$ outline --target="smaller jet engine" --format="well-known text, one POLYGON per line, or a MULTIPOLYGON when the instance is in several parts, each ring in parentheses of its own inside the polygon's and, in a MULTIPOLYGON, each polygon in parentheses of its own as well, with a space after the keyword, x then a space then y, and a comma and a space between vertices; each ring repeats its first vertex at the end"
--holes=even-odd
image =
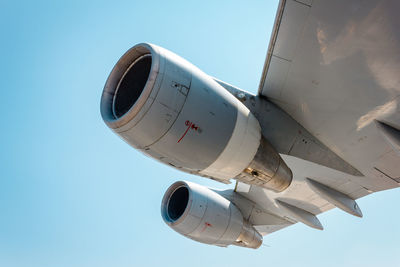
POLYGON ((177 232, 189 238, 202 243, 223 246, 233 245, 257 249, 262 243, 262 235, 247 221, 243 217, 242 213, 233 203, 209 188, 191 182, 179 181, 171 185, 167 190, 162 201, 161 211, 164 221, 173 229, 177 232))

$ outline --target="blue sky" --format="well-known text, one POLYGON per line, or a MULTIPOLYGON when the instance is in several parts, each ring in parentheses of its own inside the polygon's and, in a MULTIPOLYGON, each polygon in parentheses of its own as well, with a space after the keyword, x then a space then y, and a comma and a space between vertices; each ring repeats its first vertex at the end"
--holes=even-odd
POLYGON ((139 42, 151 42, 169 49, 187 59, 209 74, 251 92, 256 93, 275 15, 277 1, 107 1, 0 1, 2 103, 0 109, 2 115, 0 201, 0 266, 122 266, 322 266, 400 266, 398 253, 400 234, 398 204, 398 190, 382 192, 358 200, 364 214, 363 220, 353 217, 335 209, 319 217, 326 229, 320 232, 299 224, 265 237, 264 246, 256 251, 237 247, 221 248, 200 244, 179 235, 165 225, 160 214, 161 199, 166 188, 176 180, 185 179, 209 186, 223 188, 227 186, 180 172, 160 164, 129 147, 106 127, 100 116, 99 103, 103 85, 114 64, 127 49, 139 42))

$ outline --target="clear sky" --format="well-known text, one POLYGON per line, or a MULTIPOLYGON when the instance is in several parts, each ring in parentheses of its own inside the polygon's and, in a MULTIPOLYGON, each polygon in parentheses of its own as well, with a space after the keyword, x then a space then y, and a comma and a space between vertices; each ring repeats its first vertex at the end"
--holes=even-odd
POLYGON ((399 191, 393 190, 379 193, 358 200, 365 216, 362 220, 335 210, 319 216, 326 229, 321 232, 299 224, 265 237, 264 246, 257 250, 236 247, 222 248, 197 243, 177 234, 164 223, 160 215, 160 203, 165 190, 175 181, 184 179, 219 188, 231 187, 180 172, 160 164, 132 149, 109 130, 100 118, 99 105, 102 88, 111 69, 121 55, 136 43, 151 42, 171 50, 187 59, 207 73, 250 92, 256 93, 274 20, 277 1, 16 1, 1 0, 0 4, 1 60, 2 128, 1 132, 0 223, 0 266, 10 267, 19 266, 35 267, 60 266, 203 266, 400 266, 399 251, 400 234, 399 191))

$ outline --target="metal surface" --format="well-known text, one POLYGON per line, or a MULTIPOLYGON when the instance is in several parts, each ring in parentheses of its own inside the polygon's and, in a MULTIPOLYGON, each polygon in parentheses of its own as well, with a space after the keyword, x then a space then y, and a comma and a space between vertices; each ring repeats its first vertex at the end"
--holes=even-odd
POLYGON ((250 111, 242 104, 237 106, 237 117, 235 125, 229 141, 222 152, 214 162, 204 170, 200 171, 200 174, 211 177, 216 177, 228 181, 249 166, 250 162, 254 157, 260 144, 261 135, 259 123, 250 111))
POLYGON ((292 179, 292 173, 277 152, 261 134, 261 128, 258 121, 246 106, 213 79, 180 57, 162 48, 149 44, 139 44, 128 51, 119 61, 111 73, 105 87, 102 99, 101 111, 105 122, 111 128, 129 144, 148 155, 180 170, 210 178, 227 184, 233 178, 251 184, 278 191, 283 191, 289 186, 292 179), (131 71, 145 58, 153 58, 150 71, 147 75, 150 79, 143 88, 137 84, 145 82, 144 69, 138 77, 132 76, 131 71), (122 108, 125 113, 117 115, 115 104, 117 98, 123 103, 122 108), (118 95, 121 84, 123 84, 123 96, 118 95), (121 97, 132 97, 132 99, 120 99, 121 97))
POLYGON ((277 203, 292 216, 297 220, 311 227, 319 230, 323 230, 323 226, 315 215, 309 212, 295 206, 289 204, 283 201, 278 199, 277 203))
MULTIPOLYGON (((179 233, 198 242, 220 246, 236 245, 251 248, 258 248, 262 243, 262 237, 254 228, 251 223, 244 219, 242 214, 238 208, 231 202, 218 193, 198 184, 183 181, 179 181, 170 186, 167 190, 163 198, 161 208, 161 213, 164 220, 170 227, 179 233), (173 218, 169 215, 170 201, 181 187, 188 190, 188 198, 185 202, 185 209, 179 213, 179 216, 173 218)), ((175 201, 176 206, 181 204, 175 201)))
POLYGON ((114 67, 106 82, 102 95, 100 109, 102 117, 107 126, 113 129, 117 129, 122 127, 129 123, 135 125, 143 116, 145 114, 152 103, 158 91, 160 80, 156 84, 157 73, 163 73, 164 65, 164 61, 156 47, 144 44, 139 46, 131 48, 122 56, 114 67), (149 76, 147 81, 138 100, 136 102, 125 115, 117 119, 113 113, 113 102, 115 93, 122 78, 128 69, 137 59, 147 54, 153 54, 152 59, 152 64, 149 76))
POLYGON ((294 156, 303 159, 356 176, 363 176, 363 174, 341 158, 312 135, 303 127, 278 106, 272 103, 263 97, 255 96, 236 87, 216 79, 216 81, 239 99, 242 103, 248 107, 258 120, 261 127, 262 134, 278 153, 294 156))
POLYGON ((376 120, 376 125, 384 137, 387 142, 392 146, 393 150, 397 152, 400 157, 400 130, 393 127, 383 122, 377 121, 376 120))
POLYGON ((362 217, 362 213, 358 205, 355 200, 351 199, 350 197, 345 194, 323 184, 315 181, 311 179, 307 178, 306 180, 309 184, 313 191, 314 191, 322 197, 337 207, 343 210, 348 213, 358 217, 362 217))
POLYGON ((263 238, 262 236, 248 221, 244 220, 242 230, 239 236, 236 241, 235 245, 252 248, 258 248, 261 246, 263 238))
POLYGON ((148 155, 164 163, 183 171, 208 177, 226 183, 244 170, 255 156, 260 140, 260 128, 258 122, 245 106, 210 77, 182 58, 163 48, 150 44, 138 44, 125 53, 117 63, 109 76, 102 95, 101 108, 102 117, 107 125, 130 145, 148 155), (116 115, 114 102, 121 82, 130 70, 139 62, 142 57, 151 57, 151 67, 148 79, 143 89, 137 87, 137 82, 143 80, 142 74, 136 81, 134 76, 128 79, 129 84, 124 83, 125 89, 131 86, 132 90, 143 90, 130 95, 140 95, 132 99, 131 108, 123 114, 116 115))
POLYGON ((291 0, 281 1, 278 14, 282 14, 275 27, 276 42, 271 43, 268 51, 272 51, 265 64, 264 71, 258 92, 280 107, 331 150, 367 177, 366 185, 373 179, 389 186, 381 186, 380 190, 397 187, 388 180, 400 178, 400 157, 390 152, 396 149, 383 138, 374 123, 375 120, 383 121, 395 128, 400 129, 400 111, 399 106, 400 90, 400 41, 398 11, 400 7, 399 1, 320 1, 316 0, 307 6, 291 0))
POLYGON ((306 178, 311 176, 313 180, 339 191, 352 199, 357 199, 380 189, 389 187, 397 184, 392 181, 369 179, 365 177, 352 176, 339 171, 335 170, 307 161, 291 156, 281 155, 284 160, 293 172, 293 180, 291 184, 285 191, 278 193, 255 186, 250 186, 239 182, 236 188, 236 192, 246 198, 256 203, 263 210, 268 213, 284 219, 287 223, 268 221, 261 225, 255 225, 255 228, 264 235, 271 233, 291 225, 294 223, 302 221, 291 214, 278 203, 278 200, 305 211, 316 216, 320 214, 336 207, 336 206, 311 188, 306 178))
POLYGON ((277 192, 280 192, 286 189, 290 184, 292 180, 292 172, 280 156, 264 137, 261 137, 260 145, 254 158, 244 171, 234 178, 238 180, 250 184, 273 190, 277 192))
MULTIPOLYGON (((282 200, 291 205, 317 215, 336 207, 324 196, 312 189, 307 181, 307 177, 339 192, 351 199, 357 199, 377 191, 398 187, 400 180, 400 160, 393 146, 379 127, 375 127, 375 120, 383 121, 395 129, 399 129, 400 115, 398 103, 400 79, 398 75, 400 68, 399 20, 396 12, 399 8, 399 1, 313 1, 306 6, 297 5, 296 1, 280 1, 277 18, 269 48, 259 89, 260 97, 252 97, 248 94, 241 97, 244 104, 249 107, 259 120, 264 134, 278 152, 292 156, 281 155, 293 173, 293 180, 289 188, 279 194, 253 186, 238 183, 236 191, 256 203, 264 210, 292 222, 301 221, 300 218, 289 217, 277 200, 282 200), (283 25, 296 25, 297 31, 292 35, 293 29, 283 25), (279 117, 282 121, 277 123, 268 118, 279 117), (277 47, 288 42, 293 46, 277 47), (286 2, 291 2, 289 9, 286 2), (312 155, 323 155, 318 158, 312 155), (297 138, 297 142, 289 141, 297 138), (288 116, 277 115, 283 113, 288 116)), ((266 223, 255 228, 263 234, 270 234, 291 224, 266 223)), ((230 91, 234 94, 239 91, 232 86, 230 91)))

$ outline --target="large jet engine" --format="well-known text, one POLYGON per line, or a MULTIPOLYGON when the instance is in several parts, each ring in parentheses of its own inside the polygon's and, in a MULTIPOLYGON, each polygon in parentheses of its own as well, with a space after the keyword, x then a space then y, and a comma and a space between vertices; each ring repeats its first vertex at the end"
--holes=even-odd
POLYGON ((106 83, 101 100, 101 113, 104 121, 113 131, 133 147, 162 162, 186 172, 203 176, 227 183, 231 178, 277 191, 282 191, 290 185, 292 178, 292 173, 280 156, 261 134, 259 123, 246 106, 237 99, 212 78, 182 58, 163 48, 145 43, 134 46, 122 56, 113 69, 106 83))
POLYGON ((235 245, 257 249, 262 243, 262 237, 252 225, 244 219, 242 214, 238 208, 231 202, 214 191, 206 187, 194 183, 179 181, 170 186, 163 197, 161 209, 162 216, 165 222, 172 228, 179 233, 198 242, 221 246, 235 245))

